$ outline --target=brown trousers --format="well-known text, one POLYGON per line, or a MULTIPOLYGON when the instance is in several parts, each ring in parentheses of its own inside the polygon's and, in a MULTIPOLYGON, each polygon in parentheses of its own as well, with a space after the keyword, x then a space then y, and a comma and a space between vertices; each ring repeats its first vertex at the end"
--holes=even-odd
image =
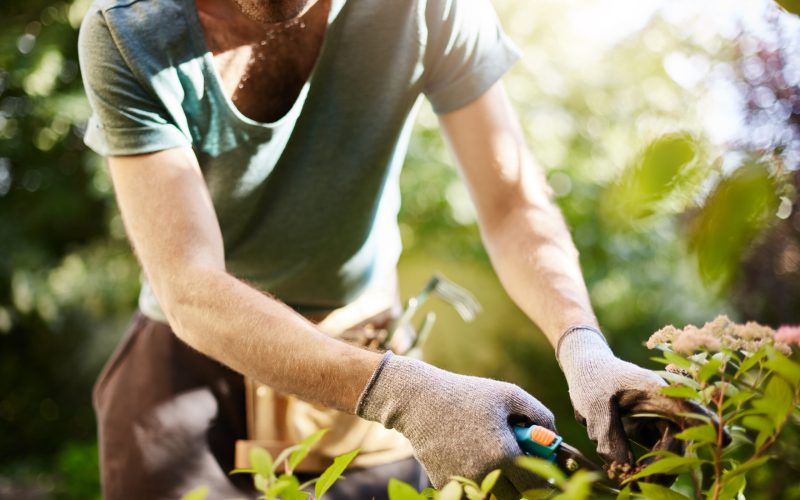
MULTIPOLYGON (((257 496, 248 475, 227 475, 234 467, 234 447, 237 439, 246 439, 245 393, 243 376, 189 347, 177 338, 168 326, 150 319, 137 311, 125 336, 103 370, 94 388, 93 399, 98 425, 103 499, 110 500, 176 499, 199 485, 209 487, 209 499, 250 498, 257 496)), ((388 464, 346 472, 347 480, 338 482, 326 495, 326 500, 386 498, 386 485, 392 476, 421 489, 428 485, 423 469, 413 458, 388 464)))

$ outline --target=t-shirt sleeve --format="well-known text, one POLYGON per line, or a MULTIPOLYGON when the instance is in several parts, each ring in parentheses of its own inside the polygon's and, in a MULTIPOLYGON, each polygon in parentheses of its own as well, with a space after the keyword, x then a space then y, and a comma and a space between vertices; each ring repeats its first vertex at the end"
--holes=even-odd
POLYGON ((122 55, 101 11, 91 11, 82 24, 79 37, 79 60, 86 93, 93 111, 88 123, 84 141, 93 151, 105 156, 116 156, 141 154, 189 145, 190 141, 173 122, 162 103, 133 71, 122 55))
POLYGON ((425 57, 425 67, 426 77, 424 91, 436 114, 444 114, 455 110, 477 99, 499 80, 520 57, 520 52, 512 41, 505 35, 490 0, 428 0, 426 15, 428 35, 425 57))

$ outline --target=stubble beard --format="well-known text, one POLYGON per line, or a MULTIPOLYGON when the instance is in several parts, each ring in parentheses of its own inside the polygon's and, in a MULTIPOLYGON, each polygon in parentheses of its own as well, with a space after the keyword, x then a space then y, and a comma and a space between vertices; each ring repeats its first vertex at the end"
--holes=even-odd
POLYGON ((298 18, 304 14, 315 4, 317 0, 233 0, 243 14, 252 20, 260 23, 269 24, 274 24, 283 23, 298 18))

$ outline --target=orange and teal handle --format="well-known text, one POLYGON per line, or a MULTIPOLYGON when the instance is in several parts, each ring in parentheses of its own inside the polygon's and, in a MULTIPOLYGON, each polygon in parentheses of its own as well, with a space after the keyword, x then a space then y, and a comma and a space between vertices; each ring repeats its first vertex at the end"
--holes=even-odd
POLYGON ((532 425, 528 427, 514 426, 513 429, 517 440, 522 450, 528 454, 547 460, 551 462, 555 462, 557 449, 563 440, 562 437, 551 430, 538 425, 532 425))

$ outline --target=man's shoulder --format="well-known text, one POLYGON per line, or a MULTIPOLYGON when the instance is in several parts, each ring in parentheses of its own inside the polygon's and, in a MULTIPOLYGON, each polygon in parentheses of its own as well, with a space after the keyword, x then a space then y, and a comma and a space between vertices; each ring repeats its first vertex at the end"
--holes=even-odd
POLYGON ((186 10, 187 0, 95 0, 82 23, 80 44, 91 47, 115 47, 130 65, 145 66, 155 63, 162 64, 164 60, 170 60, 174 58, 176 51, 186 51, 188 42, 186 18, 187 14, 186 10))
POLYGON ((185 2, 181 0, 94 0, 89 10, 90 13, 95 12, 107 13, 114 11, 121 14, 128 13, 132 15, 139 15, 149 13, 156 13, 165 9, 169 10, 182 8, 185 2))
POLYGON ((88 12, 83 24, 95 23, 99 22, 106 25, 115 39, 119 41, 126 36, 132 36, 144 41, 168 37, 170 33, 185 26, 184 20, 186 15, 187 0, 95 0, 88 12))

